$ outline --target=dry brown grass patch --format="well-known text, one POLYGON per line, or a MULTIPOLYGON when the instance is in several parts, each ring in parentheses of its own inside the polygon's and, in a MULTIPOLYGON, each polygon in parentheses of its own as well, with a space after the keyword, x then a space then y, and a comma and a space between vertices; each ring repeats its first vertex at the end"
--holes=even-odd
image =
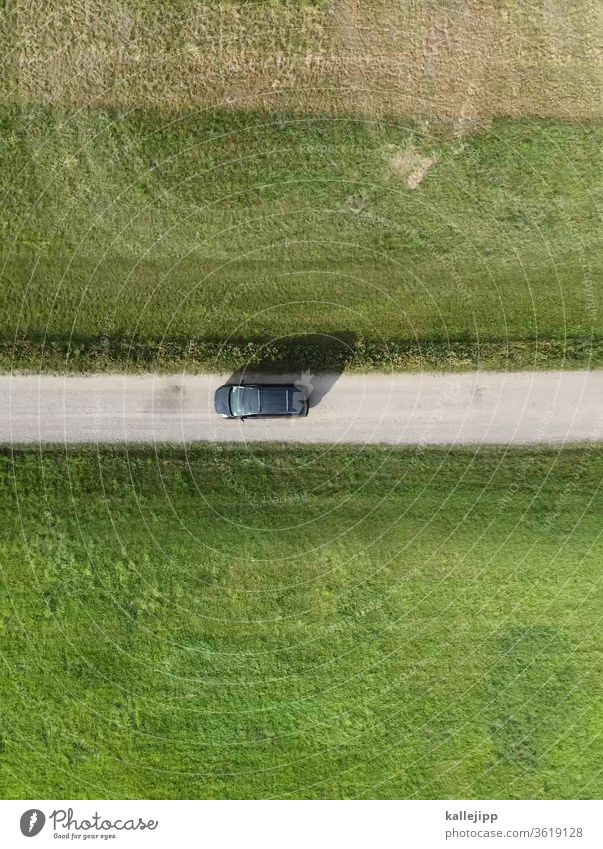
POLYGON ((405 180, 406 188, 413 189, 418 187, 431 167, 436 163, 435 157, 426 156, 419 153, 412 145, 403 150, 399 148, 395 147, 389 150, 389 164, 391 173, 405 180))
POLYGON ((318 8, 304 4, 166 3, 143 0, 17 0, 17 24, 14 34, 2 29, 7 55, 15 56, 16 94, 20 99, 75 104, 173 109, 211 106, 248 109, 280 109, 368 115, 419 115, 460 125, 496 115, 594 119, 602 117, 603 23, 598 0, 553 1, 525 4, 495 0, 450 0, 446 3, 402 0, 336 0, 318 8))

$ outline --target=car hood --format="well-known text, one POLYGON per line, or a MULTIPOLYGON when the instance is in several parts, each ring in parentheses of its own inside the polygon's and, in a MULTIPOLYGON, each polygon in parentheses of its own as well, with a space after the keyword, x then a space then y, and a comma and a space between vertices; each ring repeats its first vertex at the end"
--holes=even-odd
POLYGON ((215 391, 215 408, 217 413, 221 415, 231 415, 230 403, 229 403, 231 387, 229 386, 222 386, 215 391))

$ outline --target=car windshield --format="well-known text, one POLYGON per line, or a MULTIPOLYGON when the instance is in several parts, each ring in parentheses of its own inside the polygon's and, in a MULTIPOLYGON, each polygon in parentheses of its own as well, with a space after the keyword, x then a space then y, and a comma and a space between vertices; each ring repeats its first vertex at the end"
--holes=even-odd
POLYGON ((259 413, 260 409, 260 394, 258 388, 246 387, 233 387, 231 392, 230 405, 233 416, 247 416, 259 413))

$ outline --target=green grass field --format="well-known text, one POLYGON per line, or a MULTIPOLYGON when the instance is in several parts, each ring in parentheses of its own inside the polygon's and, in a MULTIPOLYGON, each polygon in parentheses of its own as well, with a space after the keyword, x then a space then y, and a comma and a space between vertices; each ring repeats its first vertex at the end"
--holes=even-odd
POLYGON ((419 124, 235 113, 199 112, 169 119, 147 112, 68 111, 34 107, 3 109, 0 122, 0 162, 5 190, 0 215, 2 258, 0 285, 0 364, 4 367, 92 370, 118 368, 197 370, 279 362, 323 368, 339 365, 368 368, 519 367, 569 366, 603 362, 602 256, 600 215, 603 129, 548 122, 495 122, 489 130, 460 139, 419 124))
POLYGON ((307 797, 600 798, 601 718, 600 587, 603 450, 480 452, 406 451, 246 446, 190 449, 18 452, 0 457, 0 509, 0 794, 6 798, 307 797))

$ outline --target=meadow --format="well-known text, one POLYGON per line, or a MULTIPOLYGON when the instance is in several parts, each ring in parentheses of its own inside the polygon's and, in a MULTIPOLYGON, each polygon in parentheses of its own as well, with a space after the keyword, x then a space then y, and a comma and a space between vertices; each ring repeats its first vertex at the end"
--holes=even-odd
POLYGON ((204 110, 168 116, 152 111, 12 105, 0 108, 0 161, 4 190, 0 214, 0 364, 4 369, 99 370, 225 370, 246 364, 390 369, 571 367, 603 364, 601 200, 603 128, 558 122, 499 119, 462 137, 420 121, 204 110))
POLYGON ((601 197, 602 169, 600 14, 594 0, 525 5, 490 2, 408 3, 403 0, 107 0, 7 0, 0 10, 0 364, 3 370, 231 370, 248 364, 268 368, 430 369, 580 367, 603 364, 601 197))
POLYGON ((139 108, 171 112, 211 107, 251 111, 294 111, 306 114, 368 117, 417 116, 452 124, 460 133, 477 119, 502 116, 587 121, 601 120, 601 17, 597 0, 554 0, 530 4, 492 0, 450 0, 446 2, 394 0, 102 0, 6 0, 0 15, 0 35, 6 42, 0 91, 21 102, 124 109, 139 108))
POLYGON ((198 448, 5 451, 0 458, 0 792, 3 798, 601 798, 601 730, 600 575, 603 450, 592 446, 559 452, 539 450, 446 451, 264 446, 198 448))

